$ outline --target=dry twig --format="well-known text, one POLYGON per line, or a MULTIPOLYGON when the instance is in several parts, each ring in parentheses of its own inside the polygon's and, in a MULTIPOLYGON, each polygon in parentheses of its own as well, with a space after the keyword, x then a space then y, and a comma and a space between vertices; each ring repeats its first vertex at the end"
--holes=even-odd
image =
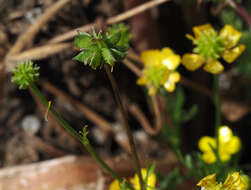
MULTIPOLYGON (((148 133, 151 135, 155 135, 159 133, 161 131, 163 124, 163 120, 162 115, 160 111, 160 107, 159 105, 157 96, 153 96, 152 99, 153 108, 155 116, 155 128, 152 128, 151 125, 143 113, 137 105, 133 104, 133 105, 129 107, 129 109, 137 119, 142 126, 146 131, 148 133)), ((128 68, 138 76, 142 75, 141 74, 141 70, 135 65, 128 60, 126 58, 123 62, 128 68)))
POLYGON ((29 27, 28 30, 21 34, 15 43, 9 51, 6 57, 8 57, 15 54, 20 52, 23 48, 32 42, 35 36, 38 32, 42 26, 43 26, 60 10, 67 4, 72 1, 70 0, 60 0, 58 1, 44 12, 45 13, 41 15, 34 24, 29 27))
MULTIPOLYGON (((113 24, 123 21, 132 17, 140 13, 166 2, 171 1, 169 0, 152 0, 129 10, 125 12, 115 16, 107 19, 106 24, 110 25, 113 24)), ((65 33, 50 40, 49 43, 56 43, 71 39, 72 38, 76 35, 78 30, 84 31, 88 31, 92 28, 91 27, 95 25, 94 23, 86 25, 85 25, 81 27, 77 28, 65 33)))
POLYGON ((111 129, 112 124, 107 121, 99 115, 80 102, 75 100, 70 97, 65 93, 61 90, 55 87, 49 83, 44 81, 41 83, 44 89, 45 89, 56 96, 57 97, 61 96, 61 97, 74 106, 88 119, 99 127, 105 132, 109 132, 112 133, 113 131, 112 127, 111 129))
MULTIPOLYGON (((163 123, 160 116, 160 112, 158 111, 153 112, 155 113, 156 122, 155 120, 155 128, 152 128, 152 127, 148 120, 144 114, 136 104, 132 104, 129 108, 130 111, 135 118, 136 118, 147 133, 153 136, 158 134, 161 130, 163 125, 163 123)), ((157 104, 156 100, 153 100, 154 105, 156 102, 157 104)), ((158 108, 156 104, 155 106, 152 107, 158 108)), ((155 97, 152 98, 155 99, 155 97)))
POLYGON ((134 64, 127 59, 126 58, 123 62, 126 66, 127 67, 135 74, 139 77, 140 76, 141 76, 142 71, 134 64))
POLYGON ((37 60, 45 58, 51 55, 57 54, 58 53, 62 51, 71 47, 72 47, 72 44, 70 43, 59 43, 55 44, 50 44, 43 46, 42 46, 25 51, 16 55, 10 56, 6 58, 6 62, 8 62, 8 64, 6 66, 6 70, 10 72, 11 71, 13 70, 16 65, 17 64, 22 61, 29 60, 37 60))

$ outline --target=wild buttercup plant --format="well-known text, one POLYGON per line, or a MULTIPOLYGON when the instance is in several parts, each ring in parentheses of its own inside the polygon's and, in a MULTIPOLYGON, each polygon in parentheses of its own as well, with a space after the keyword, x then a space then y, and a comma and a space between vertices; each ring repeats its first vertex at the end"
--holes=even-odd
MULTIPOLYGON (((162 87, 169 93, 175 91, 176 84, 181 79, 177 69, 181 62, 189 70, 196 70, 204 64, 204 69, 209 72, 215 74, 216 133, 216 138, 208 137, 202 137, 199 143, 199 148, 203 154, 196 153, 196 161, 189 155, 183 156, 180 150, 175 151, 179 160, 188 168, 188 175, 199 179, 204 178, 197 184, 203 190, 246 190, 249 186, 249 178, 245 175, 236 171, 241 169, 231 166, 232 159, 232 155, 238 152, 241 147, 241 142, 239 138, 233 135, 231 129, 226 126, 221 126, 220 117, 220 99, 217 73, 218 74, 223 71, 223 67, 218 60, 221 56, 228 62, 233 62, 246 48, 242 45, 236 47, 238 40, 240 39, 241 33, 232 27, 228 25, 223 28, 219 34, 215 30, 209 24, 195 27, 194 28, 195 37, 188 35, 186 36, 192 40, 196 47, 193 54, 185 54, 182 58, 168 47, 161 50, 148 50, 142 53, 141 58, 144 65, 141 75, 137 83, 141 85, 146 85, 149 90, 150 95, 157 94, 162 87), (216 173, 218 175, 222 182, 216 182, 216 173)), ((155 165, 145 168, 141 168, 138 157, 134 141, 128 123, 124 107, 122 103, 116 81, 111 71, 117 62, 122 61, 126 56, 131 38, 131 34, 128 27, 124 24, 119 24, 108 28, 106 32, 99 31, 97 34, 93 28, 92 34, 79 31, 74 40, 74 45, 80 49, 80 53, 72 59, 85 63, 93 69, 104 68, 112 85, 115 97, 121 112, 123 125, 124 125, 137 171, 134 177, 129 180, 122 178, 115 172, 96 154, 87 137, 88 132, 85 126, 82 132, 76 132, 53 108, 41 93, 35 84, 39 76, 39 68, 30 61, 20 63, 14 71, 14 75, 11 80, 19 85, 19 89, 25 89, 29 87, 38 97, 55 119, 73 136, 79 140, 102 167, 115 179, 110 186, 110 190, 122 190, 126 189, 145 190, 156 189, 157 179, 155 172, 155 165)), ((159 181, 161 189, 166 188, 165 184, 171 183, 169 177, 163 183, 159 181)))

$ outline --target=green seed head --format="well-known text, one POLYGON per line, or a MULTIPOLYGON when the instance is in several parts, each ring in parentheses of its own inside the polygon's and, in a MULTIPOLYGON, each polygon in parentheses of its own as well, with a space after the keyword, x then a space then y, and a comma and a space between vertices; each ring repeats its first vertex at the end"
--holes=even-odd
POLYGON ((154 87, 159 88, 163 83, 169 75, 169 71, 163 66, 160 64, 151 64, 153 65, 148 65, 144 70, 144 76, 145 76, 147 81, 151 83, 154 87))
POLYGON ((219 58, 221 54, 225 47, 224 43, 218 35, 217 33, 213 32, 209 31, 211 32, 205 32, 201 33, 197 39, 193 41, 196 46, 193 50, 194 53, 198 53, 200 55, 205 59, 215 59, 219 58))
POLYGON ((33 62, 29 61, 19 63, 17 68, 13 70, 14 75, 11 80, 13 82, 19 85, 19 89, 26 89, 30 84, 35 82, 39 77, 39 67, 34 65, 33 62))

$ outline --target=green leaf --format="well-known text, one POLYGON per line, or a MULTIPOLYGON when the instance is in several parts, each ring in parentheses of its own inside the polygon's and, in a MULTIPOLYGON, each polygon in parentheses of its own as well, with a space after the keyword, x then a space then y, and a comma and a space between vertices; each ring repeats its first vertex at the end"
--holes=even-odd
POLYGON ((244 21, 242 19, 233 8, 229 7, 227 7, 223 9, 220 12, 220 18, 222 22, 222 24, 226 25, 227 24, 234 26, 237 30, 242 30, 244 26, 244 21))
POLYGON ((117 44, 120 40, 122 32, 126 29, 127 29, 126 25, 125 25, 121 23, 122 24, 114 25, 113 26, 108 28, 107 37, 108 42, 112 44, 117 44))
POLYGON ((185 122, 193 118, 198 112, 198 106, 197 105, 193 105, 189 110, 190 111, 186 111, 188 112, 181 114, 183 115, 181 119, 182 122, 185 122))
POLYGON ((180 176, 179 169, 180 168, 175 168, 160 184, 160 189, 162 189, 175 190, 178 184, 179 185, 182 181, 182 176, 180 176))
POLYGON ((109 32, 108 30, 107 41, 108 43, 113 44, 117 44, 119 42, 121 35, 121 31, 119 30, 114 30, 112 27, 109 32))
POLYGON ((115 58, 118 58, 116 59, 121 60, 125 58, 126 57, 126 53, 123 52, 113 48, 111 48, 111 50, 115 58))
POLYGON ((76 56, 72 59, 85 63, 83 64, 89 65, 94 69, 95 69, 100 65, 101 59, 101 53, 100 49, 96 46, 91 46, 91 47, 81 52, 76 56))
POLYGON ((243 36, 240 40, 240 44, 242 44, 242 43, 246 46, 246 50, 244 52, 235 62, 236 67, 239 74, 243 74, 243 73, 250 77, 251 75, 251 56, 249 52, 251 51, 251 30, 249 29, 248 31, 244 32, 243 31, 243 36))
POLYGON ((87 33, 83 32, 79 32, 79 33, 74 39, 74 45, 79 48, 81 49, 85 49, 91 46, 92 44, 92 37, 87 33))
POLYGON ((191 155, 189 155, 189 154, 185 156, 185 166, 189 169, 193 169, 194 167, 193 161, 191 155))
POLYGON ((115 25, 113 26, 108 29, 107 42, 109 46, 117 49, 123 52, 127 51, 129 47, 129 43, 131 39, 131 34, 129 29, 125 24, 121 23, 117 25, 115 25))
POLYGON ((110 50, 107 48, 103 48, 101 49, 103 57, 106 63, 107 63, 111 66, 114 66, 115 60, 115 59, 112 54, 110 50))
POLYGON ((183 106, 184 104, 185 98, 183 90, 181 87, 178 87, 176 93, 176 100, 174 108, 174 114, 173 116, 175 121, 176 121, 180 120, 183 106))

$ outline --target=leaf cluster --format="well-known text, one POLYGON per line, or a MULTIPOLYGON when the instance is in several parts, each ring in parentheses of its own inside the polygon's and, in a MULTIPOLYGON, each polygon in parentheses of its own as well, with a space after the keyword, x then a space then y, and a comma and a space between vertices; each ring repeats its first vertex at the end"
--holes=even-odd
POLYGON ((115 62, 123 60, 125 58, 127 50, 129 49, 129 43, 131 39, 131 34, 128 27, 125 24, 121 23, 108 28, 107 32, 100 31, 98 34, 93 30, 93 34, 91 35, 85 32, 79 32, 77 36, 75 37, 74 41, 74 45, 82 51, 76 56, 72 59, 82 62, 86 65, 89 65, 93 70, 99 67, 102 68, 104 64, 108 64, 112 67, 114 66, 115 62))

